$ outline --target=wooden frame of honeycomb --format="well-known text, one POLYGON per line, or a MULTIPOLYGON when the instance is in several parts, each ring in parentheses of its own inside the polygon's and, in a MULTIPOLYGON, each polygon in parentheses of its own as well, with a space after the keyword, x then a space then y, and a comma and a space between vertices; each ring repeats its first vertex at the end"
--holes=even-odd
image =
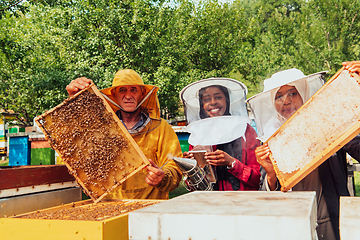
POLYGON ((101 221, 112 218, 118 216, 122 214, 126 214, 132 211, 148 206, 158 203, 163 200, 128 200, 130 199, 122 200, 109 200, 105 199, 100 202, 94 204, 91 200, 87 200, 50 208, 26 213, 20 215, 14 216, 14 218, 31 219, 63 220, 91 221, 101 221))
POLYGON ((282 187, 281 191, 286 191, 290 189, 315 169, 333 154, 360 133, 360 94, 360 78, 357 74, 348 72, 342 68, 321 88, 296 112, 267 140, 271 153, 270 157, 276 173, 282 187))
POLYGON ((49 142, 51 147, 58 153, 68 168, 70 174, 74 176, 78 183, 84 190, 87 195, 96 203, 106 196, 112 190, 117 187, 127 179, 150 164, 148 160, 117 116, 94 84, 93 84, 71 97, 52 109, 37 117, 35 121, 42 131, 49 142))

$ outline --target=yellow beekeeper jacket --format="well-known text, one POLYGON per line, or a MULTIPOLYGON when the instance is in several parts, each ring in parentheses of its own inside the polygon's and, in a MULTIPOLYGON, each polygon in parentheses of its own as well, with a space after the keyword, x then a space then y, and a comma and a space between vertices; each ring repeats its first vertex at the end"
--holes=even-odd
MULTIPOLYGON (((162 168, 165 173, 164 179, 155 187, 148 185, 145 181, 145 179, 147 172, 146 168, 132 176, 116 189, 109 194, 109 198, 124 199, 168 199, 168 192, 174 190, 178 185, 181 179, 181 172, 175 163, 171 160, 162 168)), ((147 158, 153 160, 158 166, 162 166, 172 156, 182 157, 182 153, 178 139, 175 133, 169 124, 165 120, 161 119, 159 120, 152 120, 142 131, 147 131, 155 125, 159 125, 155 129, 147 133, 139 135, 133 137, 136 142, 147 158), (160 125, 157 121, 161 121, 160 125)))
MULTIPOLYGON (((164 179, 155 187, 148 185, 145 181, 147 170, 146 168, 133 175, 122 184, 107 195, 106 198, 117 199, 169 199, 169 191, 174 190, 179 184, 182 175, 181 171, 171 157, 181 157, 182 153, 179 141, 176 134, 169 124, 165 120, 160 118, 159 102, 157 96, 158 87, 144 84, 140 76, 132 70, 121 70, 116 73, 114 78, 112 87, 100 91, 113 101, 116 101, 111 91, 116 87, 124 85, 139 85, 144 87, 146 91, 144 99, 139 106, 142 112, 146 113, 150 117, 150 121, 137 133, 131 133, 133 138, 148 159, 151 159, 160 167, 167 163, 162 169, 165 173, 164 179)), ((120 109, 109 102, 115 112, 120 109)))

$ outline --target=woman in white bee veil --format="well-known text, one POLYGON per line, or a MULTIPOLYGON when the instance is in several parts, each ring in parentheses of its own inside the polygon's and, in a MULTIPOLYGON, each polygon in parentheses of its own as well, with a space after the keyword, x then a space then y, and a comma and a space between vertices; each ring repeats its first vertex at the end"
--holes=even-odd
MULTIPOLYGON (((245 101, 247 92, 246 86, 236 80, 224 78, 211 78, 200 80, 188 85, 179 93, 184 105, 188 124, 188 130, 191 134, 189 140, 191 150, 195 145, 195 149, 207 147, 208 151, 205 155, 207 162, 216 169, 216 174, 217 180, 214 186, 214 190, 224 191, 245 190, 258 190, 260 179, 260 167, 256 160, 254 149, 260 144, 255 130, 249 125, 250 121, 247 110, 245 101)), ((191 153, 184 152, 184 156, 189 158, 193 157, 191 153)))
MULTIPOLYGON (((264 81, 265 91, 249 99, 248 102, 253 112, 259 133, 259 138, 265 143, 257 148, 255 152, 257 159, 261 166, 262 177, 261 178, 260 188, 267 191, 280 190, 280 184, 276 177, 273 166, 269 157, 271 153, 266 141, 283 123, 321 87, 324 82, 323 78, 324 72, 315 73, 307 76, 297 69, 290 69, 273 74, 271 78, 264 81)), ((360 138, 356 137, 347 144, 318 167, 292 188, 293 191, 315 191, 317 200, 317 226, 316 230, 319 239, 327 239, 336 240, 340 239, 339 230, 339 200, 340 196, 349 196, 347 185, 347 165, 346 154, 348 153, 357 160, 360 160, 360 138)), ((360 61, 357 68, 352 69, 353 64, 344 63, 345 68, 359 72, 360 68, 360 61)))

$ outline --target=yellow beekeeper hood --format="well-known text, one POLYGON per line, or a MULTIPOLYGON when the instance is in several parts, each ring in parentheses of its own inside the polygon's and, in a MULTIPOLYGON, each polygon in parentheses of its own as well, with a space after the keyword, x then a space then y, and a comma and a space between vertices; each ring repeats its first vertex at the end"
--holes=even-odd
POLYGON ((134 70, 127 69, 120 70, 116 73, 111 87, 101 90, 104 96, 108 101, 115 112, 121 108, 117 103, 116 99, 114 95, 114 91, 116 87, 130 85, 137 85, 145 87, 145 94, 143 98, 140 102, 137 108, 141 107, 140 108, 143 112, 148 113, 150 118, 159 119, 160 117, 160 110, 159 103, 157 95, 158 87, 151 85, 145 85, 141 77, 134 70))

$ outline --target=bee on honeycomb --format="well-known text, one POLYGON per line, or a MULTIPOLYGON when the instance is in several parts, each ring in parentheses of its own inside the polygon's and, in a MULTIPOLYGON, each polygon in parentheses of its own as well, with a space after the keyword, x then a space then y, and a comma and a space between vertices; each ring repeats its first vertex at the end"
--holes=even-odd
MULTIPOLYGON (((108 190, 109 186, 109 182, 119 182, 115 175, 111 173, 124 168, 125 164, 121 156, 121 152, 128 149, 128 144, 127 140, 121 133, 117 124, 113 118, 111 113, 107 111, 102 99, 94 93, 89 91, 85 91, 75 97, 65 100, 62 105, 44 114, 37 119, 43 128, 52 148, 58 151, 64 162, 69 165, 71 174, 82 179, 84 185, 94 197, 98 197, 108 190)), ((127 172, 123 173, 126 177, 127 172)))

